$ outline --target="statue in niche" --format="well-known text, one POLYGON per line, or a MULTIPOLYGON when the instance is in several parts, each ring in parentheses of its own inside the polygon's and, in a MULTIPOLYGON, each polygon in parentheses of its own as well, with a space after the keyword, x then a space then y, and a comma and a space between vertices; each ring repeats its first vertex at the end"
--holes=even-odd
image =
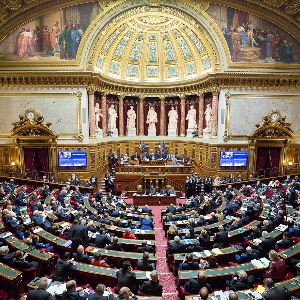
POLYGON ((186 118, 187 121, 188 119, 188 129, 193 129, 193 130, 197 128, 196 117, 196 110, 193 105, 191 105, 187 115, 186 118))
POLYGON ((171 130, 177 130, 178 116, 178 114, 173 105, 171 108, 171 109, 168 114, 169 120, 168 129, 171 130))
POLYGON ((157 113, 155 111, 153 106, 151 106, 149 110, 147 115, 147 119, 146 123, 149 124, 149 129, 157 130, 156 129, 156 124, 158 121, 157 117, 157 113))
POLYGON ((94 109, 95 117, 95 121, 96 129, 100 129, 99 127, 100 117, 103 117, 102 113, 102 109, 100 108, 99 103, 96 103, 94 109))
POLYGON ((212 109, 210 103, 209 104, 208 102, 207 107, 204 113, 205 117, 206 127, 204 130, 207 132, 211 132, 212 122, 212 109))
POLYGON ((130 106, 130 108, 127 112, 127 129, 135 129, 136 127, 136 112, 134 110, 133 106, 130 106))
POLYGON ((118 116, 116 110, 115 111, 115 106, 112 104, 108 110, 108 128, 109 130, 114 129, 116 129, 117 128, 116 123, 118 116))

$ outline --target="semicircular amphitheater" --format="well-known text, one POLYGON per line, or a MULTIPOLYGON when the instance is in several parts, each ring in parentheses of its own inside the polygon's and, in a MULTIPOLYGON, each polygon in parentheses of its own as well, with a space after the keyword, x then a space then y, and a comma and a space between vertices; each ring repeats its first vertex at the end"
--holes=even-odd
POLYGON ((0 299, 7 299, 81 299, 195 299, 286 299, 299 296, 299 245, 300 229, 299 216, 300 132, 299 117, 300 7, 296 0, 231 0, 202 1, 198 0, 4 0, 0 5, 0 203, 0 299))

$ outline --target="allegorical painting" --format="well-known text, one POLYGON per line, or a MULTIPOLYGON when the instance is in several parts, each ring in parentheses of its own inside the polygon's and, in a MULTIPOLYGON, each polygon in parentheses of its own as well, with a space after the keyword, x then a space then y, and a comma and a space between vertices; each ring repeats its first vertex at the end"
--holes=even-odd
POLYGON ((287 64, 296 63, 298 64, 300 60, 300 43, 294 39, 291 35, 282 29, 268 21, 243 11, 219 5, 212 4, 211 3, 207 12, 217 24, 221 30, 227 43, 231 56, 232 62, 245 63, 283 63, 287 64))
POLYGON ((0 43, 0 52, 3 56, 3 61, 51 61, 74 60, 76 56, 80 43, 84 33, 92 21, 99 13, 99 2, 93 2, 91 3, 83 4, 69 7, 43 15, 23 25, 13 32, 0 43))

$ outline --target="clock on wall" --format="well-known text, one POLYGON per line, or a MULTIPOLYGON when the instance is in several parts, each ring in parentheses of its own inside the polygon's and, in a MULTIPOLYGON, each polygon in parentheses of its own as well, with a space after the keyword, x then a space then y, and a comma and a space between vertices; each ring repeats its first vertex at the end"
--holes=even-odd
POLYGON ((279 117, 279 116, 277 112, 273 112, 275 113, 272 113, 271 118, 273 122, 277 121, 279 117))
POLYGON ((37 112, 33 109, 27 109, 25 112, 25 116, 27 119, 32 120, 36 118, 37 116, 37 112))

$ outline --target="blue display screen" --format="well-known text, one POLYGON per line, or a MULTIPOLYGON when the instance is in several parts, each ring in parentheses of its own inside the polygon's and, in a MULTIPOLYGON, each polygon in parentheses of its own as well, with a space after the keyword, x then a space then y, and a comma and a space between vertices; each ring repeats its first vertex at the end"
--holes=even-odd
POLYGON ((58 166, 61 167, 86 167, 87 165, 87 155, 85 151, 60 151, 58 154, 58 166))
POLYGON ((246 167, 247 165, 248 156, 247 152, 243 151, 221 151, 220 156, 220 167, 246 167))

